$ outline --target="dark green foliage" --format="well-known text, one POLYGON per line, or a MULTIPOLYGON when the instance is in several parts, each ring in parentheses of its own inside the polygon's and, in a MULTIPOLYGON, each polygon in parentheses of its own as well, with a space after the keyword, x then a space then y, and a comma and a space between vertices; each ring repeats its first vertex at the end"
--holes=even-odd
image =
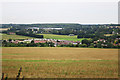
POLYGON ((50 42, 46 43, 34 43, 34 41, 30 43, 16 43, 18 44, 6 42, 2 42, 2 46, 5 47, 54 47, 54 43, 50 42))
POLYGON ((39 38, 43 38, 43 35, 38 35, 30 33, 27 33, 23 31, 19 31, 21 32, 16 32, 16 35, 20 35, 32 37, 39 38))
POLYGON ((83 41, 82 39, 82 44, 86 44, 88 46, 86 47, 90 46, 90 44, 94 41, 85 39, 83 41))
MULTIPOLYGON (((120 28, 116 26, 120 26, 119 24, 105 24, 89 25, 73 24, 3 24, 2 27, 5 28, 10 28, 10 30, 6 31, 4 31, 2 32, 8 34, 6 33, 12 32, 17 33, 15 34, 20 35, 27 36, 37 38, 44 38, 44 36, 42 35, 38 35, 33 31, 26 30, 28 29, 26 28, 32 27, 36 27, 40 28, 38 32, 37 33, 55 34, 60 35, 67 35, 72 34, 77 35, 77 38, 89 38, 92 40, 85 39, 87 40, 82 40, 82 44, 72 45, 74 44, 64 45, 60 45, 58 46, 65 47, 87 47, 104 48, 114 48, 119 47, 118 43, 120 42, 118 39, 118 41, 114 41, 118 38, 120 38, 120 35, 117 34, 120 34, 120 28), (99 42, 94 44, 94 41, 100 40, 98 39, 103 39, 107 42, 99 42), (45 28, 63 28, 59 30, 55 29, 42 29, 45 28), (112 36, 105 36, 105 34, 109 34, 112 36)), ((20 44, 6 43, 4 40, 2 45, 7 47, 9 46, 13 47, 18 46, 22 47, 26 46, 30 47, 32 46, 36 47, 34 46, 41 47, 53 47, 53 44, 51 43, 43 43, 35 44, 32 40, 32 42, 27 44, 19 43, 20 44)), ((10 39, 9 42, 11 42, 10 39)))

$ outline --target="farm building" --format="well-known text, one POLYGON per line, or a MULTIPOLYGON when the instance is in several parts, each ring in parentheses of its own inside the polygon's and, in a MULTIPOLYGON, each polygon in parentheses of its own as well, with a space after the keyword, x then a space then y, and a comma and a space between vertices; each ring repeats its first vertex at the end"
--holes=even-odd
POLYGON ((11 32, 7 33, 10 35, 15 35, 17 33, 11 32))
POLYGON ((28 27, 30 28, 26 28, 26 30, 30 31, 34 31, 32 32, 36 33, 40 30, 39 29, 38 27, 28 27))
POLYGON ((73 34, 69 34, 69 36, 76 36, 73 34))
POLYGON ((49 30, 51 29, 52 30, 56 29, 54 30, 60 30, 64 28, 41 28, 47 30, 49 30))
POLYGON ((46 41, 44 41, 34 40, 34 43, 46 43, 46 41))

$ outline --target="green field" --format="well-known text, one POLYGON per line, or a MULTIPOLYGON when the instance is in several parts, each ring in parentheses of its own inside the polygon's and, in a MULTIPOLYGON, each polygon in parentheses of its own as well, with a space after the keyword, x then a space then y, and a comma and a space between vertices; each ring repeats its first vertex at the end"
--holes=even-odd
POLYGON ((34 37, 21 36, 19 35, 12 35, 4 34, 0 34, 1 37, 2 35, 2 39, 30 39, 34 37))
POLYGON ((5 47, 3 48, 2 49, 2 72, 9 75, 7 76, 10 78, 15 78, 17 74, 20 67, 22 67, 22 72, 21 77, 23 76, 26 78, 117 78, 118 76, 118 50, 116 49, 101 49, 83 48, 72 48, 58 47, 54 48, 50 47, 5 47))
MULTIPOLYGON (((43 35, 45 37, 43 38, 50 39, 55 39, 62 40, 75 41, 80 41, 84 39, 85 38, 79 39, 78 40, 77 35, 74 36, 62 35, 48 34, 37 34, 39 35, 43 35)), ((33 37, 22 36, 18 35, 12 35, 4 34, 0 34, 1 37, 2 35, 2 39, 32 39, 33 37)))
POLYGON ((49 34, 37 34, 40 35, 44 35, 44 38, 51 39, 66 40, 71 41, 80 41, 84 39, 85 38, 79 39, 78 40, 77 35, 74 36, 62 35, 49 34))

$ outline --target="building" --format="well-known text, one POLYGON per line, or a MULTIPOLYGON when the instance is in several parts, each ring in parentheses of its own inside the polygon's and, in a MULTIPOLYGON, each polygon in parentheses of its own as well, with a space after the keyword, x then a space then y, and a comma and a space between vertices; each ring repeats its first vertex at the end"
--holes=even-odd
POLYGON ((76 36, 73 34, 69 34, 69 36, 76 36))
POLYGON ((11 32, 7 33, 10 35, 15 35, 17 33, 11 32))
POLYGON ((39 31, 39 28, 37 27, 30 27, 28 28, 27 29, 27 30, 32 31, 39 31))
POLYGON ((46 43, 46 41, 42 40, 44 41, 37 40, 34 40, 34 43, 46 43))
POLYGON ((41 29, 50 30, 60 30, 64 28, 43 28, 41 29))

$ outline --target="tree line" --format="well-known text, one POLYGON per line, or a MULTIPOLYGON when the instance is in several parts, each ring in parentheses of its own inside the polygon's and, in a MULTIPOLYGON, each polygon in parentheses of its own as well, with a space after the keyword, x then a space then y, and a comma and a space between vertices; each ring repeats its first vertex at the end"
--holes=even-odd
POLYGON ((28 36, 31 37, 40 38, 44 38, 43 35, 37 35, 32 33, 28 33, 21 31, 20 32, 16 32, 16 35, 28 36))
POLYGON ((8 43, 5 39, 2 43, 2 46, 5 47, 56 47, 53 45, 55 44, 51 42, 41 43, 34 43, 34 41, 31 41, 31 43, 25 43, 21 42, 16 44, 17 43, 12 43, 11 40, 10 38, 8 43))

